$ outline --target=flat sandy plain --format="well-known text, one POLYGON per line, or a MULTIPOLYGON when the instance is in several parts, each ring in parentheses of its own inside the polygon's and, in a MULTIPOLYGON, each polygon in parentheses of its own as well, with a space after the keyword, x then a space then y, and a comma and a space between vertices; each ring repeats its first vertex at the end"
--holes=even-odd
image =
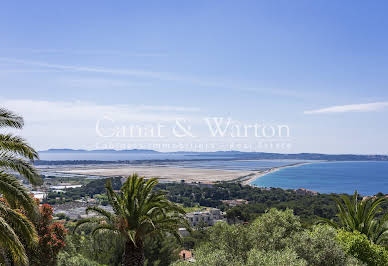
POLYGON ((243 185, 248 185, 256 179, 264 175, 277 171, 282 168, 297 166, 306 163, 294 163, 296 164, 270 168, 271 169, 253 171, 249 170, 245 171, 237 170, 224 170, 212 169, 190 168, 166 166, 144 165, 113 165, 109 164, 105 165, 93 165, 71 166, 60 167, 40 168, 41 171, 49 170, 50 172, 91 176, 111 177, 120 176, 126 177, 135 173, 136 173, 140 176, 151 177, 155 177, 165 182, 180 182, 182 179, 189 183, 194 182, 209 183, 213 183, 221 181, 226 181, 239 180, 243 185))
POLYGON ((128 176, 134 173, 136 173, 141 176, 150 177, 156 177, 162 181, 171 182, 180 182, 181 180, 185 180, 185 182, 192 182, 213 183, 219 181, 229 181, 255 174, 255 172, 249 171, 222 170, 210 169, 188 168, 169 167, 159 166, 116 166, 115 167, 109 166, 79 167, 71 169, 50 169, 53 171, 60 173, 87 175, 111 177, 116 176, 128 176))

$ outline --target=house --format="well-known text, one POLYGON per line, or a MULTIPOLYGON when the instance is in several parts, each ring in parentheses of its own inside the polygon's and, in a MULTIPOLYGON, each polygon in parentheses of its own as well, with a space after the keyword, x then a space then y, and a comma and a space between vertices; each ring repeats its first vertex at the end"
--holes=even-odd
POLYGON ((182 250, 179 252, 179 256, 182 260, 189 261, 194 261, 193 259, 193 255, 191 251, 187 250, 182 250))
POLYGON ((180 228, 179 227, 178 232, 182 237, 185 237, 190 235, 190 232, 185 228, 180 228))
POLYGON ((318 192, 310 190, 304 188, 300 188, 296 190, 294 190, 297 194, 306 195, 317 195, 318 193, 318 192))
POLYGON ((213 225, 218 221, 225 221, 225 217, 224 213, 221 210, 214 208, 203 211, 199 211, 188 213, 186 214, 186 218, 192 226, 196 226, 202 223, 203 223, 208 226, 212 226, 213 225))

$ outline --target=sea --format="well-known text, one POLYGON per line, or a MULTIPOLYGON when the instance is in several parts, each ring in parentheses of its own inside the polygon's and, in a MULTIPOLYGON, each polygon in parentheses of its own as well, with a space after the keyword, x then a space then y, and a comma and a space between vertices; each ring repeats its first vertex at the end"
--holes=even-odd
POLYGON ((291 160, 241 160, 234 158, 219 156, 212 156, 208 157, 203 155, 179 154, 158 153, 152 154, 122 154, 114 153, 110 154, 105 153, 89 153, 85 154, 71 153, 62 153, 40 154, 41 160, 102 160, 106 161, 115 160, 151 161, 151 165, 210 169, 256 171, 265 170, 275 167, 281 167, 304 162, 307 163, 295 166, 285 167, 273 172, 267 174, 253 181, 250 185, 269 188, 271 187, 289 189, 295 189, 304 188, 322 193, 342 193, 353 194, 356 189, 362 195, 373 195, 380 192, 388 195, 388 162, 380 161, 351 161, 331 162, 291 160))
POLYGON ((360 195, 374 195, 380 192, 388 195, 388 162, 378 161, 352 161, 350 162, 318 162, 283 168, 254 180, 251 184, 260 187, 274 187, 288 189, 293 189, 304 188, 322 193, 343 193, 352 194, 357 190, 360 195))

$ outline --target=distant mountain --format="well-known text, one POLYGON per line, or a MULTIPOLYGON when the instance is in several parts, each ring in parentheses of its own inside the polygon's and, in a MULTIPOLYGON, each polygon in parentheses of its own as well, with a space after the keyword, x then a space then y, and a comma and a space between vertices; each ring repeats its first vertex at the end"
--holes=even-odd
MULTIPOLYGON (((223 151, 205 152, 196 152, 186 151, 168 152, 171 154, 186 154, 203 155, 227 155, 244 154, 249 154, 252 152, 245 152, 232 150, 230 151, 223 151)), ((256 153, 258 152, 253 152, 256 153)))
MULTIPOLYGON (((254 152, 228 151, 204 152, 187 152, 183 151, 173 152, 160 152, 153 150, 140 149, 122 150, 116 150, 112 149, 100 150, 64 149, 50 149, 45 151, 41 151, 38 153, 109 153, 132 154, 154 154, 169 155, 178 154, 184 156, 190 161, 190 156, 206 156, 206 158, 213 157, 216 159, 233 159, 266 160, 280 159, 295 160, 311 160, 334 161, 388 161, 388 155, 368 155, 346 154, 331 154, 309 153, 288 154, 276 153, 254 152)), ((195 158, 198 160, 203 158, 195 158)))
POLYGON ((43 151, 39 151, 39 153, 57 152, 72 152, 70 153, 79 152, 88 152, 87 150, 77 149, 78 150, 70 149, 50 149, 43 151))
POLYGON ((146 154, 153 153, 160 153, 160 152, 153 150, 140 149, 122 150, 107 149, 93 150, 73 149, 50 149, 43 151, 39 151, 39 153, 115 153, 113 152, 122 153, 148 153, 146 154))

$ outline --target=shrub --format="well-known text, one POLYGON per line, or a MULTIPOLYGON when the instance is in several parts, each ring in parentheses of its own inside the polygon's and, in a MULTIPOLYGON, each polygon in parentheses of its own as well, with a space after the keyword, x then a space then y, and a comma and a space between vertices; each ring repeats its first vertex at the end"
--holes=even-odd
POLYGON ((58 257, 58 266, 105 266, 102 264, 100 264, 89 259, 80 254, 78 254, 74 256, 69 255, 67 252, 61 252, 58 257))
POLYGON ((62 223, 53 222, 53 208, 48 204, 42 204, 39 209, 40 211, 40 218, 35 222, 35 226, 37 230, 39 241, 38 246, 32 249, 27 250, 31 265, 55 265, 57 260, 58 253, 65 247, 65 239, 67 234, 67 230, 65 228, 62 223))
POLYGON ((249 227, 242 225, 229 225, 224 222, 220 222, 215 225, 209 229, 209 237, 208 246, 210 250, 220 250, 224 251, 229 261, 245 261, 247 257, 247 253, 252 247, 252 243, 249 237, 249 227))
POLYGON ((270 209, 270 210, 255 220, 250 227, 249 233, 256 249, 262 249, 267 251, 272 250, 282 250, 287 247, 291 237, 296 233, 302 231, 301 223, 298 217, 294 215, 292 210, 288 209, 284 211, 282 211, 275 209, 270 209))
POLYGON ((356 231, 354 232, 348 232, 343 230, 339 230, 337 234, 337 238, 342 247, 346 253, 353 256, 359 260, 369 265, 374 265, 378 266, 383 265, 388 265, 388 252, 381 246, 372 243, 368 240, 367 236, 356 231))
POLYGON ((171 265, 174 266, 188 266, 192 265, 199 266, 240 266, 247 265, 241 261, 237 260, 238 259, 231 260, 229 254, 224 250, 215 250, 210 247, 210 245, 204 245, 195 251, 195 263, 180 261, 179 261, 171 265))
POLYGON ((342 249, 340 244, 336 240, 336 230, 331 227, 327 225, 318 225, 313 227, 311 231, 304 231, 294 236, 291 245, 298 255, 303 258, 307 261, 309 265, 323 266, 330 265, 337 265, 341 266, 344 265, 347 259, 347 255, 345 253, 342 249))
POLYGON ((308 265, 306 261, 298 257, 298 254, 294 251, 290 249, 287 249, 279 251, 261 251, 256 249, 252 249, 248 254, 247 266, 287 266, 291 265, 296 266, 303 266, 308 265))

